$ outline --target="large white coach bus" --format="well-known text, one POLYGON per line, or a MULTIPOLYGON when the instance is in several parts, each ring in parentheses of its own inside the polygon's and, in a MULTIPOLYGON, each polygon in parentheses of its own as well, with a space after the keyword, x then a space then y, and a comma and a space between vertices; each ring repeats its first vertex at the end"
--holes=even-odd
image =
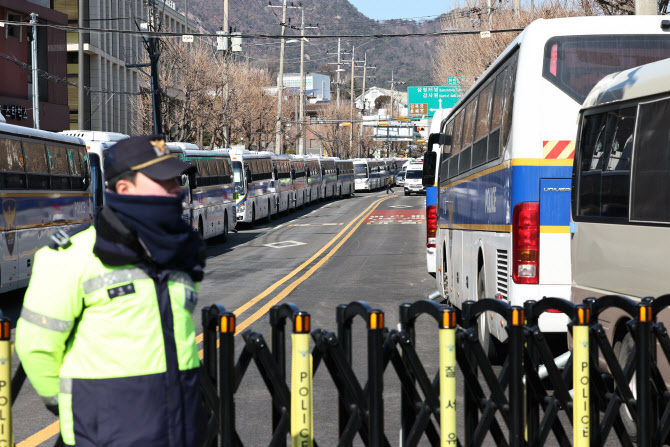
MULTIPOLYGON (((517 305, 546 296, 569 297, 571 280, 570 259, 570 191, 577 115, 581 104, 592 87, 606 74, 670 56, 670 34, 662 24, 662 16, 611 16, 607 17, 582 17, 536 21, 529 25, 479 78, 442 123, 442 151, 438 181, 438 225, 436 237, 437 287, 445 298, 458 308, 464 301, 492 297, 517 305)), ((479 322, 479 339, 493 359, 505 350, 495 344, 507 338, 503 322, 497 315, 484 315, 479 322)), ((550 312, 542 315, 538 323, 543 333, 565 332, 567 320, 562 314, 550 312)), ((424 178, 426 186, 434 184, 434 179, 424 178)), ((428 154, 425 163, 435 162, 428 154)))
POLYGON ((273 170, 271 156, 267 153, 254 153, 247 150, 234 149, 229 151, 233 164, 237 212, 237 221, 254 225, 258 219, 266 218, 270 222, 276 203, 275 194, 272 190, 272 181, 273 170))
POLYGON ((34 254, 39 248, 54 242, 53 237, 66 244, 68 230, 92 221, 95 209, 90 162, 96 171, 100 173, 100 159, 89 157, 83 140, 79 138, 7 124, 1 119, 0 124, 0 199, 2 210, 2 222, 0 238, 0 293, 27 286, 31 276, 34 254))
POLYGON ((380 188, 385 185, 386 177, 386 164, 383 160, 369 159, 354 159, 353 161, 355 173, 355 191, 373 191, 380 188))

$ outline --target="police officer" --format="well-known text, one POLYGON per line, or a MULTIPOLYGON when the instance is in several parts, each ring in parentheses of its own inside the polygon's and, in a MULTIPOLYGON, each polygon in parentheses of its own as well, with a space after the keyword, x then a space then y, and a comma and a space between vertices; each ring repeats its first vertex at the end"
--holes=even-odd
POLYGON ((198 285, 204 274, 204 243, 182 218, 182 202, 178 177, 195 168, 166 151, 162 139, 145 136, 125 139, 106 151, 104 160, 106 205, 99 210, 93 223, 56 238, 56 243, 37 251, 32 276, 16 331, 16 348, 28 376, 49 409, 60 416, 61 434, 65 444, 80 446, 110 446, 177 447, 201 445, 205 422, 198 381, 199 360, 192 314, 196 306, 198 285))

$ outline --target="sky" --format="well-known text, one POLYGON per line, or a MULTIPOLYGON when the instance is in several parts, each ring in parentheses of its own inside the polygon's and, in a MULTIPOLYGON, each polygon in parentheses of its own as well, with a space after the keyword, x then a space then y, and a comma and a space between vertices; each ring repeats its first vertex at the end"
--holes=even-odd
POLYGON ((426 16, 435 16, 447 12, 447 8, 448 0, 418 0, 414 2, 410 2, 407 0, 349 0, 360 12, 370 18, 377 20, 383 20, 403 18, 412 18, 426 16))

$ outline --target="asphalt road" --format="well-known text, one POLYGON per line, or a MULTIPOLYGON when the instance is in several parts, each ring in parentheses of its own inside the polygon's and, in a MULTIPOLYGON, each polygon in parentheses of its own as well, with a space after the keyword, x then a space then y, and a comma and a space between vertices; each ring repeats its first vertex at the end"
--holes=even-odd
MULTIPOLYGON (((252 228, 242 227, 225 242, 208 240, 208 256, 205 279, 201 284, 198 308, 217 303, 236 313, 238 334, 248 327, 270 339, 268 311, 272 305, 290 302, 311 313, 312 327, 336 331, 335 309, 338 304, 362 300, 385 311, 387 328, 397 327, 399 303, 423 299, 434 290, 434 279, 425 272, 425 197, 419 196, 387 195, 383 192, 359 194, 351 198, 315 204, 286 216, 275 217, 270 223, 263 222, 252 228)), ((271 435, 270 397, 256 368, 252 363, 236 395, 238 431, 245 445, 267 445, 271 435)), ((54 444, 58 428, 57 419, 48 413, 27 381, 13 406, 15 441, 19 447, 54 444)), ((317 371, 314 383, 315 432, 317 441, 323 446, 337 444, 337 403, 333 382, 324 366, 317 371)), ((392 444, 398 444, 400 386, 391 372, 387 372, 384 392, 386 434, 392 444)), ((418 340, 427 337, 420 354, 433 375, 437 367, 436 349, 432 350, 437 334, 434 324, 426 321, 428 328, 419 325, 418 340)), ((354 341, 364 341, 354 348, 354 368, 364 384, 366 351, 364 323, 360 318, 354 326, 354 341)), ((3 311, 15 321, 20 312, 22 296, 21 292, 3 297, 3 311)), ((239 355, 244 340, 236 335, 236 349, 239 355)), ((195 313, 196 328, 201 332, 200 312, 195 313)), ((14 369, 18 359, 14 356, 14 369)))

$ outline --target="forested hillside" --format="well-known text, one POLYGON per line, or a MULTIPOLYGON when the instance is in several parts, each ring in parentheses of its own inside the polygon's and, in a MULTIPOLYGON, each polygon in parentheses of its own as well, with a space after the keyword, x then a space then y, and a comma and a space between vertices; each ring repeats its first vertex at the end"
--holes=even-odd
MULTIPOLYGON (((431 37, 377 38, 341 38, 342 51, 350 51, 355 46, 355 59, 361 62, 367 52, 368 67, 375 66, 376 70, 368 70, 368 75, 377 78, 368 78, 367 86, 390 87, 392 69, 395 81, 404 81, 408 85, 431 85, 431 55, 435 52, 437 38, 431 37)), ((434 32, 440 29, 440 19, 425 21, 405 20, 377 21, 367 18, 346 0, 303 0, 306 26, 319 27, 306 29, 306 36, 323 35, 352 35, 397 34, 412 32, 434 32)), ((280 35, 281 8, 268 6, 267 0, 230 0, 229 19, 230 26, 244 34, 280 35)), ((305 52, 307 56, 305 62, 306 71, 313 71, 331 75, 331 80, 335 80, 337 56, 337 38, 313 39, 306 43, 305 52)), ((250 63, 268 68, 275 79, 279 64, 279 47, 277 40, 267 39, 245 40, 240 57, 247 57, 250 63)), ((219 30, 223 22, 223 1, 189 0, 189 13, 196 15, 208 31, 219 30)), ((298 42, 286 45, 284 73, 299 72, 300 46, 298 42)), ((287 36, 298 36, 301 20, 300 9, 290 8, 287 15, 287 36)), ((341 76, 348 81, 343 89, 349 90, 350 69, 348 65, 341 67, 346 70, 341 76)), ((407 17, 422 16, 420 8, 408 7, 407 17)), ((362 83, 362 69, 356 70, 356 88, 362 83)), ((281 6, 281 0, 273 0, 272 5, 281 6)), ((350 61, 350 53, 342 56, 343 60, 350 61)), ((407 86, 398 84, 396 90, 404 90, 407 86)), ((179 0, 177 4, 182 10, 179 0)), ((379 2, 381 8, 384 2, 379 2)))

